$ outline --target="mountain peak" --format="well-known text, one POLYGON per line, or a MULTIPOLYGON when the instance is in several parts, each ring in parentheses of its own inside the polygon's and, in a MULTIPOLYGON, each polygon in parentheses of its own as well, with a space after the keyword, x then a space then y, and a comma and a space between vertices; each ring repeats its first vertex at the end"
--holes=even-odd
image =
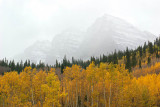
POLYGON ((46 41, 36 43, 37 45, 30 46, 24 53, 22 56, 25 58, 30 59, 36 61, 42 59, 47 63, 52 64, 54 64, 56 60, 57 59, 61 60, 64 56, 65 55, 70 59, 73 57, 77 58, 86 59, 90 57, 91 56, 99 56, 103 54, 108 54, 113 52, 116 50, 125 50, 126 48, 127 47, 133 49, 140 45, 143 45, 144 42, 151 41, 156 37, 150 33, 147 33, 142 31, 135 27, 131 24, 124 20, 120 18, 116 17, 106 14, 102 15, 104 16, 98 18, 93 25, 90 26, 86 32, 80 32, 76 30, 71 30, 65 31, 61 33, 54 37, 51 43, 46 41))
POLYGON ((105 13, 101 18, 108 19, 120 19, 118 17, 110 15, 105 13))

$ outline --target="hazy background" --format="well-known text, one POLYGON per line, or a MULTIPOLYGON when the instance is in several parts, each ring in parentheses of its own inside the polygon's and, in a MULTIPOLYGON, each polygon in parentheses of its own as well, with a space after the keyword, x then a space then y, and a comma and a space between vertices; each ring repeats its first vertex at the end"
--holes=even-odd
POLYGON ((0 58, 8 57, 8 58, 13 56, 24 51, 24 49, 38 40, 52 40, 55 35, 67 29, 72 29, 72 28, 76 29, 85 30, 89 26, 99 17, 104 15, 105 13, 122 18, 126 20, 142 30, 145 30, 157 35, 159 34, 160 26, 160 0, 0 0, 0 58))

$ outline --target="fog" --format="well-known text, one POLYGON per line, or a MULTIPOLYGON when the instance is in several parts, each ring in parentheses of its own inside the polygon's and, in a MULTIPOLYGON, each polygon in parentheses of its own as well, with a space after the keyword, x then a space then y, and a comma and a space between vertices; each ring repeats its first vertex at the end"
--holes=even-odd
POLYGON ((160 0, 0 0, 0 59, 5 57, 9 58, 24 51, 24 49, 38 40, 52 40, 55 35, 65 30, 70 29, 75 29, 84 30, 94 22, 97 18, 102 16, 105 14, 109 14, 126 20, 142 30, 145 30, 157 35, 160 33, 159 29, 160 27, 160 13, 159 15, 160 8, 159 3, 160 5, 160 0))

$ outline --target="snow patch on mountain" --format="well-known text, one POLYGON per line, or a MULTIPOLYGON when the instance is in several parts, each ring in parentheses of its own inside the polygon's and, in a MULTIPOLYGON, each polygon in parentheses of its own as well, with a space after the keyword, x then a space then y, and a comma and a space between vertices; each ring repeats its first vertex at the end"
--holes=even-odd
POLYGON ((42 62, 46 62, 47 54, 50 52, 51 48, 51 42, 47 40, 43 40, 45 41, 37 41, 32 45, 25 49, 25 51, 23 53, 16 56, 15 57, 16 62, 22 60, 24 61, 29 59, 30 60, 32 61, 30 62, 39 63, 40 59, 42 62))
POLYGON ((142 45, 149 40, 150 41, 152 41, 157 37, 152 34, 151 33, 142 31, 135 27, 131 24, 122 19, 112 16, 105 14, 105 15, 99 18, 84 32, 76 30, 71 30, 65 31, 55 36, 51 42, 49 41, 38 41, 34 44, 26 49, 23 54, 19 55, 19 58, 24 59, 29 59, 34 62, 36 62, 40 60, 46 63, 53 64, 54 64, 57 58, 60 63, 65 55, 71 60, 72 56, 76 58, 87 59, 91 56, 99 56, 103 54, 108 54, 113 52, 116 50, 125 50, 127 46, 128 48, 133 49, 140 45, 142 45))
POLYGON ((106 14, 102 17, 98 18, 92 26, 88 28, 87 32, 86 33, 87 36, 82 44, 81 48, 83 53, 81 56, 84 58, 85 57, 94 56, 98 56, 104 54, 108 54, 113 52, 116 50, 125 50, 126 48, 127 47, 131 49, 135 49, 137 46, 142 45, 143 45, 145 41, 152 41, 157 37, 153 35, 153 34, 142 31, 138 29, 131 24, 122 19, 112 16, 106 14))

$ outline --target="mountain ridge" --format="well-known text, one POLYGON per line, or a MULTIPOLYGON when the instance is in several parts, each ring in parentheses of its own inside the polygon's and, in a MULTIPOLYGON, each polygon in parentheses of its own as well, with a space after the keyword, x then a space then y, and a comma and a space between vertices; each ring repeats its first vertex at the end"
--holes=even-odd
POLYGON ((47 43, 43 42, 44 41, 38 42, 42 45, 33 45, 26 49, 24 53, 20 56, 22 56, 24 60, 25 58, 30 59, 36 62, 38 62, 35 60, 41 60, 46 63, 53 64, 54 64, 56 59, 60 62, 63 58, 66 55, 69 60, 73 57, 77 58, 86 59, 90 57, 91 56, 98 56, 104 54, 108 54, 112 52, 114 52, 114 50, 125 50, 127 46, 128 48, 133 49, 140 45, 142 45, 149 40, 150 41, 154 40, 157 37, 152 34, 147 32, 145 32, 140 30, 124 20, 116 17, 105 14, 104 16, 98 18, 85 32, 79 31, 66 31, 59 34, 55 36, 51 42, 47 43), (37 50, 35 49, 40 49, 36 52, 37 50), (36 58, 33 57, 36 56, 36 58), (31 48, 34 47, 36 48, 31 48))

